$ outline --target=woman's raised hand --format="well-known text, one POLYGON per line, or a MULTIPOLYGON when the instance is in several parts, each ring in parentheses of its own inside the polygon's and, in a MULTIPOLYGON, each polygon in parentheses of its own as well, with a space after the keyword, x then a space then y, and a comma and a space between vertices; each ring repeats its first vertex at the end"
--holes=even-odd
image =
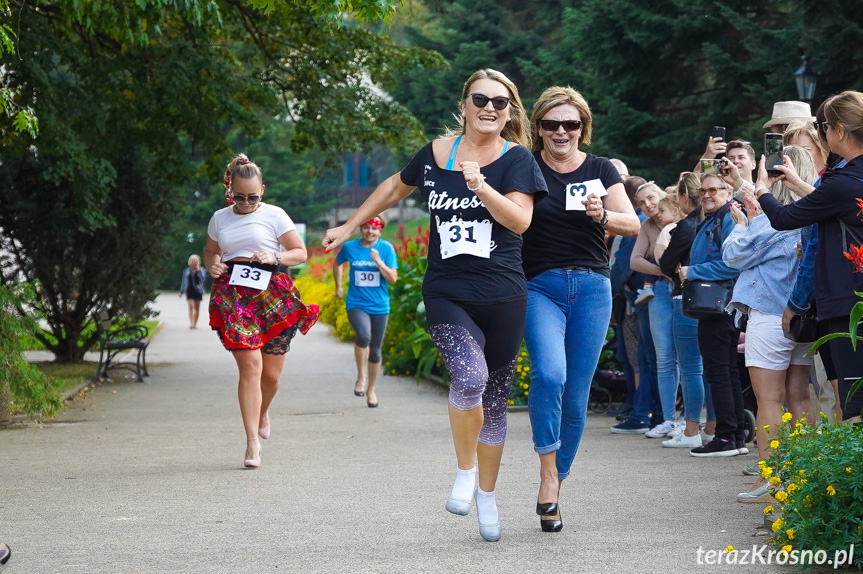
POLYGON ((479 164, 473 161, 463 161, 458 163, 462 169, 464 178, 469 189, 473 191, 478 191, 482 185, 484 178, 481 174, 479 164))
POLYGON ((730 202, 730 211, 732 218, 736 224, 747 224, 747 219, 746 215, 742 211, 735 202, 730 202))

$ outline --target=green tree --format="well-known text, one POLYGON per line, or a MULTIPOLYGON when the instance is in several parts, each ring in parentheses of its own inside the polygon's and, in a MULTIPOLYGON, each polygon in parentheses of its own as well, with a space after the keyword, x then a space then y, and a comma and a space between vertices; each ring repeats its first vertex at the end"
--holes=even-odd
POLYGON ((0 155, 0 178, 9 184, 0 187, 2 246, 12 257, 0 276, 4 283, 28 282, 38 294, 28 307, 18 306, 19 314, 37 313, 48 327, 38 338, 62 361, 78 361, 93 339, 83 335, 90 313, 98 307, 108 307, 113 316, 143 317, 170 256, 166 241, 191 203, 189 186, 216 185, 231 154, 229 134, 239 127, 255 138, 261 133, 261 117, 283 115, 295 125, 292 149, 352 149, 378 142, 397 149, 415 146, 423 130, 404 107, 386 96, 385 89, 395 86, 395 74, 410 68, 436 65, 439 59, 421 50, 397 48, 389 38, 357 22, 342 20, 344 8, 366 19, 391 14, 391 2, 257 2, 264 10, 238 1, 159 0, 88 2, 46 0, 34 3, 17 0, 10 5, 20 22, 17 44, 21 56, 4 61, 5 80, 24 101, 32 101, 41 123, 38 140, 28 133, 8 134, 0 155))

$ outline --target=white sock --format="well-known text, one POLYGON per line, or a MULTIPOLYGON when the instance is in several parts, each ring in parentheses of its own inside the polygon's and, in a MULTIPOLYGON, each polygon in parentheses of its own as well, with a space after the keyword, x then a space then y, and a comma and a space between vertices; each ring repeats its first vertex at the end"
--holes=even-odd
POLYGON ((499 523, 499 515, 495 499, 495 491, 489 492, 484 492, 481 488, 477 488, 476 495, 476 505, 479 523, 485 525, 493 525, 499 523))
POLYGON ((457 468, 456 478, 452 486, 451 497, 457 500, 469 501, 473 498, 474 490, 476 486, 476 479, 477 469, 475 467, 469 470, 465 470, 457 468))

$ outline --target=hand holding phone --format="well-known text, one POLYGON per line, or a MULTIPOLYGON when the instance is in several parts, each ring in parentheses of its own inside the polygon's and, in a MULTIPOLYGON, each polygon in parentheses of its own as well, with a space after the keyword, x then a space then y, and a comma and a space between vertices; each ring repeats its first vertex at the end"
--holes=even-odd
POLYGON ((709 146, 713 146, 712 152, 715 158, 721 158, 725 156, 725 151, 727 147, 726 138, 726 131, 725 127, 719 126, 714 126, 711 135, 711 142, 709 146))
POLYGON ((783 151, 782 134, 767 133, 765 136, 765 167, 769 176, 779 176, 784 174, 780 171, 774 168, 778 165, 783 165, 783 151))

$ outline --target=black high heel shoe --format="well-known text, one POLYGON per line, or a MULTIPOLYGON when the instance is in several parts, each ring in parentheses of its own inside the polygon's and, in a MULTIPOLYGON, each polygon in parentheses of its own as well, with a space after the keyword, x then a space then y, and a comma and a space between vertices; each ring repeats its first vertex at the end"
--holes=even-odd
POLYGON ((549 505, 553 505, 555 512, 550 512, 545 515, 558 514, 558 519, 550 519, 540 518, 541 530, 544 532, 560 532, 562 529, 562 514, 561 514, 557 503, 549 503, 549 505))
POLYGON ((557 514, 558 504, 557 502, 547 503, 541 503, 537 502, 536 507, 536 514, 541 516, 545 515, 546 516, 557 514))

